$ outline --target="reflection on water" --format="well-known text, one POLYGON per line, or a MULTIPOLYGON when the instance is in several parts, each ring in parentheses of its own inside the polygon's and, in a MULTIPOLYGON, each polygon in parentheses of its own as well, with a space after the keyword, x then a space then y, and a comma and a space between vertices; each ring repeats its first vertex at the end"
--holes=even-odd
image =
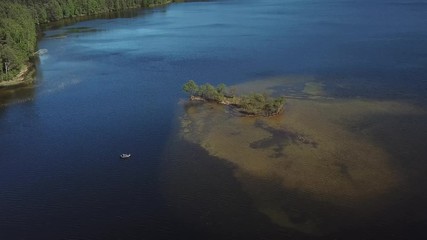
MULTIPOLYGON (((17 104, 29 102, 34 100, 37 91, 38 96, 42 95, 51 94, 61 91, 65 90, 65 89, 81 83, 82 80, 76 77, 71 77, 67 79, 57 79, 57 81, 52 82, 43 86, 43 88, 38 88, 38 81, 42 80, 41 74, 39 74, 34 82, 23 85, 1 88, 0 95, 0 107, 6 107, 17 104)), ((48 58, 48 55, 42 57, 44 58, 48 58)))
POLYGON ((426 159, 427 115, 413 103, 425 109, 426 97, 427 36, 425 6, 390 3, 385 0, 361 1, 341 1, 228 0, 191 2, 158 9, 136 10, 114 16, 131 18, 110 19, 110 14, 88 21, 64 20, 51 26, 38 46, 49 51, 40 57, 36 87, 21 91, 11 90, 0 97, 0 239, 269 239, 305 239, 306 233, 315 235, 332 234, 320 239, 408 239, 416 231, 426 239, 425 227, 427 222, 426 159), (264 119, 234 117, 225 107, 213 105, 186 105, 179 136, 173 132, 175 103, 182 95, 180 88, 189 79, 216 84, 222 82, 231 85, 255 78, 267 78, 235 86, 240 92, 265 91, 275 95, 286 95, 288 102, 284 116, 264 119), (118 154, 131 151, 131 161, 120 161, 118 154), (13 103, 31 100, 23 105, 13 103))
POLYGON ((318 81, 315 77, 311 76, 297 76, 293 76, 279 77, 274 77, 265 79, 261 79, 255 80, 234 86, 232 87, 238 89, 239 93, 245 94, 255 92, 264 92, 270 94, 274 96, 281 96, 283 95, 288 98, 299 99, 329 99, 333 97, 327 95, 325 88, 326 85, 323 83, 318 81))
POLYGON ((227 113, 227 108, 210 104, 190 103, 185 105, 186 111, 181 120, 182 129, 181 134, 188 141, 199 144, 212 155, 231 162, 236 166, 235 175, 245 190, 250 195, 258 210, 266 215, 275 223, 281 226, 313 234, 320 234, 353 224, 361 219, 371 219, 369 215, 374 215, 376 210, 384 208, 388 197, 404 184, 405 180, 400 169, 394 164, 395 156, 376 138, 376 132, 381 131, 392 132, 398 123, 394 122, 395 117, 425 115, 423 110, 408 103, 396 101, 381 101, 357 99, 328 99, 322 85, 311 78, 290 78, 277 78, 251 82, 236 86, 241 92, 262 91, 288 96, 285 114, 275 118, 250 118, 234 117, 227 113), (382 123, 366 124, 380 116, 385 117, 382 123), (352 219, 348 221, 348 214, 352 214, 352 219))
POLYGON ((0 108, 1 108, 16 104, 31 101, 33 100, 35 93, 35 87, 32 83, 24 86, 12 87, 1 89, 0 94, 0 108))
POLYGON ((94 28, 86 27, 70 27, 68 28, 63 28, 65 29, 58 30, 52 34, 48 35, 45 36, 46 39, 58 39, 65 38, 72 34, 87 33, 97 32, 101 30, 99 30, 94 28))
POLYGON ((63 79, 60 81, 54 83, 47 87, 42 92, 41 90, 40 94, 48 94, 57 92, 62 91, 67 88, 78 84, 81 83, 81 79, 76 78, 73 78, 69 79, 63 79))

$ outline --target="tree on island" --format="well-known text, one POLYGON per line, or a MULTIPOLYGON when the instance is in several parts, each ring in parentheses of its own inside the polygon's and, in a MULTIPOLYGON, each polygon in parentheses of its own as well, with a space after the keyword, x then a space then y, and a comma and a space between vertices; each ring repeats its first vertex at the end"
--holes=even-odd
POLYGON ((183 87, 183 90, 189 94, 192 99, 200 100, 215 101, 219 102, 223 101, 226 97, 225 91, 226 87, 225 84, 220 84, 216 87, 208 83, 202 84, 204 85, 198 86, 193 80, 189 80, 183 87))
POLYGON ((190 95, 190 100, 208 101, 231 106, 237 109, 237 111, 245 115, 258 116, 272 116, 280 114, 284 108, 285 101, 284 97, 273 98, 265 94, 254 93, 252 94, 241 96, 235 96, 235 94, 227 93, 226 89, 227 89, 226 85, 222 83, 215 87, 208 83, 199 86, 192 80, 190 80, 183 85, 183 90, 190 95))

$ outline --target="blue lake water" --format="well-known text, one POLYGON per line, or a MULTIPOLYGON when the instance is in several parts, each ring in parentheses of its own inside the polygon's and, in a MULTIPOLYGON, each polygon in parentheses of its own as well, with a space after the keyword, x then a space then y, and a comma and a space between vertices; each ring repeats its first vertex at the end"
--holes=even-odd
MULTIPOLYGON (((103 17, 73 22, 46 30, 38 48, 48 50, 38 61, 36 82, 30 86, 0 90, 0 239, 368 239, 425 239, 427 222, 426 152, 427 128, 427 98, 427 5, 426 1, 346 0, 221 0, 171 4, 165 7, 125 12, 119 18, 103 17), (354 122, 338 123, 350 132, 366 131, 373 146, 381 149, 381 156, 387 156, 391 174, 367 178, 373 183, 394 182, 381 194, 384 204, 379 204, 379 196, 352 201, 362 190, 348 197, 351 204, 343 207, 326 196, 327 189, 321 192, 302 182, 304 197, 286 199, 299 191, 299 187, 290 187, 289 180, 275 197, 289 206, 291 223, 280 224, 271 212, 262 211, 259 206, 269 205, 257 196, 270 194, 278 189, 268 182, 235 175, 240 164, 227 160, 227 154, 211 154, 210 149, 180 137, 180 119, 185 111, 181 100, 187 98, 180 89, 188 79, 215 84, 244 85, 253 81, 266 81, 273 78, 288 78, 299 94, 308 82, 322 85, 321 99, 312 98, 313 106, 329 99, 372 102, 369 118, 354 122), (312 220, 318 224, 319 231, 306 231, 301 225, 312 220), (125 161, 119 159, 119 153, 132 152, 133 158, 125 161), (400 176, 397 184, 387 176, 400 176), (305 213, 302 209, 310 209, 314 214, 305 213)), ((310 110, 310 104, 289 101, 290 117, 299 115, 298 105, 310 110)), ((283 84, 286 96, 301 96, 292 92, 283 84)), ((331 113, 339 113, 340 109, 318 114, 320 119, 331 113)), ((337 164, 344 173, 350 167, 337 164)), ((316 123, 316 115, 307 115, 316 123)))

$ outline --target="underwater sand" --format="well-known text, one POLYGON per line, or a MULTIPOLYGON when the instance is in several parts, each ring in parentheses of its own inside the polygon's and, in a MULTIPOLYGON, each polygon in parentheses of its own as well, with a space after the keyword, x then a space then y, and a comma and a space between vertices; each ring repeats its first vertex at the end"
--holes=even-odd
MULTIPOLYGON (((185 114, 182 118, 182 135, 186 140, 200 145, 212 155, 230 162, 236 166, 235 176, 241 183, 243 188, 252 198, 259 211, 265 214, 276 224, 308 233, 319 234, 329 231, 327 226, 322 226, 325 222, 324 212, 329 208, 340 208, 355 214, 363 208, 366 213, 368 207, 378 208, 384 198, 400 186, 405 179, 392 163, 393 157, 373 136, 373 132, 382 127, 381 123, 365 125, 379 116, 400 116, 425 114, 422 109, 407 103, 396 101, 379 101, 363 99, 334 99, 327 96, 322 84, 309 77, 291 77, 252 81, 235 87, 239 93, 251 92, 255 89, 275 95, 288 95, 285 113, 281 116, 270 118, 236 117, 230 114, 227 108, 213 104, 187 103, 185 114), (302 210, 298 202, 302 199, 308 199, 312 202, 318 202, 315 207, 302 210)), ((342 216, 330 216, 332 220, 339 222, 342 216)))

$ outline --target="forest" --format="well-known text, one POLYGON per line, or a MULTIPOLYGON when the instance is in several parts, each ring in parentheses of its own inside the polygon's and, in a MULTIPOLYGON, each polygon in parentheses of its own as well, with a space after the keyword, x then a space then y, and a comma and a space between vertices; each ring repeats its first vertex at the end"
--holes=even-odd
POLYGON ((10 80, 19 73, 22 67, 27 64, 36 51, 37 35, 37 29, 40 24, 56 21, 61 19, 87 15, 92 15, 100 13, 110 12, 132 8, 149 7, 169 3, 173 0, 0 0, 0 81, 10 80))
POLYGON ((283 112, 285 104, 285 98, 281 96, 275 98, 268 96, 268 94, 253 93, 245 95, 236 96, 235 89, 229 89, 227 92, 227 86, 222 83, 215 87, 208 83, 203 84, 199 86, 192 80, 190 80, 183 85, 183 90, 190 95, 190 100, 216 102, 216 103, 230 106, 235 110, 244 116, 265 116, 263 117, 275 116, 283 112))

